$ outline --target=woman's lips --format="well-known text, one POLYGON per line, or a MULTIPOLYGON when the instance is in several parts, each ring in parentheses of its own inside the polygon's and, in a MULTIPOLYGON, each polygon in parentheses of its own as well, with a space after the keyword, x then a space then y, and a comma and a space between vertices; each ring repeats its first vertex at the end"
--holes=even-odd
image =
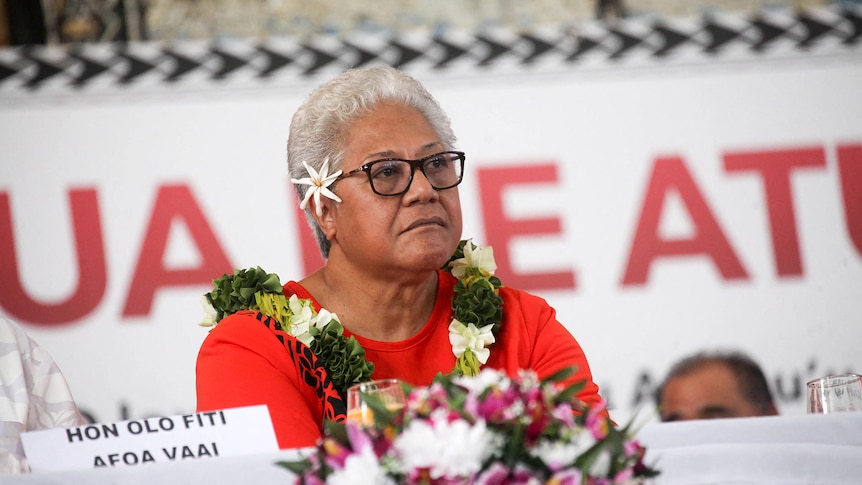
POLYGON ((422 227, 432 225, 436 226, 445 227, 445 223, 443 219, 439 217, 430 217, 416 220, 407 227, 404 232, 405 232, 422 227))

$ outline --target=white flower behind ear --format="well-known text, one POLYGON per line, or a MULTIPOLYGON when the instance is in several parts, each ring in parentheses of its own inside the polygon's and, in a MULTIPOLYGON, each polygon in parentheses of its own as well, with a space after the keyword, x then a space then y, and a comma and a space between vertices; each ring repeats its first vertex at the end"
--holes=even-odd
POLYGON ((299 204, 300 209, 305 210, 311 197, 314 197, 315 207, 315 211, 318 216, 322 216, 321 194, 337 202, 342 201, 335 193, 328 189, 328 186, 335 182, 338 177, 343 173, 340 169, 332 174, 328 174, 329 166, 328 156, 324 161, 319 173, 304 161, 302 162, 310 176, 300 179, 291 179, 291 183, 311 186, 307 190, 303 199, 299 204))

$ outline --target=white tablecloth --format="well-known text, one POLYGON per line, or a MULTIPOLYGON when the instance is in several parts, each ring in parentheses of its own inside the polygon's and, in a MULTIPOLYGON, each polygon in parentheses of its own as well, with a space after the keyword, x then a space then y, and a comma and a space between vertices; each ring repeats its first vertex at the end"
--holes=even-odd
POLYGON ((842 413, 826 415, 809 415, 744 418, 649 424, 638 433, 639 440, 648 447, 647 457, 648 463, 655 463, 662 473, 656 483, 663 485, 732 484, 862 484, 862 413, 842 413))
MULTIPOLYGON (((828 415, 812 415, 730 419, 649 424, 639 432, 638 437, 648 448, 647 461, 657 464, 662 473, 655 481, 656 485, 741 484, 831 484, 862 484, 862 412, 828 415)), ((292 473, 274 464, 280 460, 294 460, 299 454, 294 449, 276 453, 234 457, 193 459, 183 462, 120 468, 4 476, 0 476, 2 485, 151 484, 172 484, 207 485, 245 483, 282 485, 292 483, 292 473)))

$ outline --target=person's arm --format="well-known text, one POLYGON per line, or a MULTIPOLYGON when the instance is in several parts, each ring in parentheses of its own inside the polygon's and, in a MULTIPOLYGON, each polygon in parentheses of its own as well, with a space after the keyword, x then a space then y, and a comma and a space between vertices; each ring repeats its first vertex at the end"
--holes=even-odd
POLYGON ((86 421, 78 410, 66 380, 51 355, 27 334, 21 326, 11 320, 0 317, 0 404, 0 457, 0 475, 30 471, 19 434, 29 431, 85 425, 86 421))
POLYGON ((26 356, 26 360, 30 365, 31 379, 28 383, 29 403, 30 412, 27 425, 29 430, 37 430, 55 428, 68 428, 87 424, 86 420, 79 411, 65 377, 53 359, 46 350, 30 339, 30 353, 26 356))
POLYGON ((268 405, 280 449, 313 446, 320 435, 322 419, 321 402, 313 388, 300 381, 298 368, 289 351, 278 337, 288 341, 289 336, 278 330, 272 329, 256 318, 254 312, 240 312, 224 318, 211 332, 203 343, 198 356, 196 370, 197 412, 262 404, 268 405))
MULTIPOLYGON (((584 381, 584 386, 577 394, 578 399, 591 406, 598 404, 601 400, 598 387, 593 380, 589 364, 582 348, 570 332, 557 320, 555 310, 542 298, 521 291, 504 289, 504 318, 507 311, 512 312, 517 311, 520 315, 511 315, 506 321, 507 325, 521 326, 525 334, 516 338, 524 338, 524 345, 528 345, 529 360, 526 365, 538 374, 540 378, 545 378, 565 368, 576 367, 576 372, 564 381, 565 385, 584 381)), ((513 338, 512 334, 505 338, 513 338)))
POLYGON ((561 369, 573 366, 577 367, 577 371, 564 382, 568 384, 579 382, 585 382, 584 386, 577 394, 578 399, 590 406, 598 404, 602 399, 599 394, 599 388, 593 380, 591 370, 585 353, 575 338, 556 318, 555 310, 547 305, 541 314, 539 331, 534 350, 534 356, 537 360, 537 372, 541 375, 549 375, 561 369))

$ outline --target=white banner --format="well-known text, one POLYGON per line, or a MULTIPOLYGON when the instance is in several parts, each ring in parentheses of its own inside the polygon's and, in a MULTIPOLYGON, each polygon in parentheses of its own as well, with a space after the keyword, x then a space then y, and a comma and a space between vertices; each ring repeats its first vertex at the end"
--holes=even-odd
MULTIPOLYGON (((421 57, 405 68, 423 81, 451 117, 460 149, 467 153, 467 173, 461 190, 466 236, 494 246, 503 283, 546 297, 587 352, 594 375, 618 422, 637 411, 652 417, 651 393, 670 365, 682 356, 702 349, 733 348, 747 352, 763 365, 784 414, 804 413, 804 381, 818 376, 862 368, 862 53, 847 17, 824 10, 815 20, 834 23, 830 31, 804 46, 798 31, 806 19, 779 17, 787 36, 764 47, 765 38, 742 34, 710 51, 699 37, 710 25, 696 22, 678 25, 690 43, 663 57, 658 24, 627 24, 623 30, 638 40, 624 57, 615 56, 627 45, 621 32, 584 30, 577 39, 511 36, 503 56, 490 57, 495 43, 453 37, 425 51, 410 37, 379 47, 379 61, 405 60, 410 45, 421 57), (581 57, 590 35, 599 44, 581 57)), ((137 63, 122 69, 110 59, 146 59, 153 65, 129 85, 89 76, 80 53, 0 54, 5 63, 36 63, 0 84, 0 312, 20 322, 59 362, 82 409, 99 423, 194 411, 194 362, 206 330, 196 326, 203 315, 198 302, 211 279, 234 267, 260 266, 285 280, 302 278, 318 264, 317 250, 299 237, 306 230, 286 175, 285 145, 290 117, 309 91, 341 69, 331 66, 313 70, 318 58, 289 41, 263 45, 241 44, 230 52, 246 52, 245 64, 228 77, 223 45, 197 46, 196 70, 180 76, 176 50, 143 44, 109 54, 94 46, 89 59, 101 59, 101 76, 127 77, 137 63), (249 71, 270 69, 277 49, 301 72, 268 78, 249 71), (53 78, 47 78, 46 58, 61 67, 53 78)), ((742 19, 729 19, 726 25, 748 33, 742 19)), ((316 51, 347 49, 322 41, 316 51)))

